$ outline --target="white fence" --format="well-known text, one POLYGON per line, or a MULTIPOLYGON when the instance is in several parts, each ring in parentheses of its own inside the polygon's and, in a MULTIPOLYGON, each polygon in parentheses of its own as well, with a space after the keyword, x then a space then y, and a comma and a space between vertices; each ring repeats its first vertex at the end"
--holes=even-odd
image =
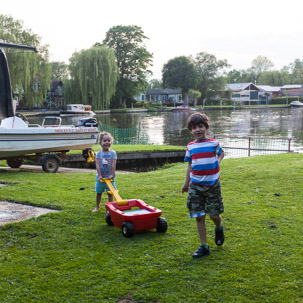
POLYGON ((229 158, 250 157, 250 156, 263 155, 274 154, 295 152, 292 148, 292 138, 281 138, 259 137, 245 137, 223 136, 218 135, 213 137, 219 141, 225 152, 225 156, 229 158))

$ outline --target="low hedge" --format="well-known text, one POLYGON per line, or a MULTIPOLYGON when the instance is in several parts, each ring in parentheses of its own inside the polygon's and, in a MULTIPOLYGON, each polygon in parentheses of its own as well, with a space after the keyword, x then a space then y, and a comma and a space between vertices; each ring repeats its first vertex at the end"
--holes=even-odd
POLYGON ((303 101, 303 97, 295 96, 286 96, 282 97, 272 98, 269 102, 270 105, 277 104, 289 104, 293 101, 298 101, 296 100, 303 101))

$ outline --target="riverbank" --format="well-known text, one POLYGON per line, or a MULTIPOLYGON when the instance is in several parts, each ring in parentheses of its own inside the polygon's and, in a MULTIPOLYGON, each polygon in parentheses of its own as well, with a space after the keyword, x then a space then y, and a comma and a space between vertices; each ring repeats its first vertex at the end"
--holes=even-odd
MULTIPOLYGON (((189 218, 186 206, 187 195, 180 194, 186 171, 186 164, 176 164, 168 168, 142 174, 117 175, 116 184, 122 198, 138 198, 161 210, 168 223, 168 231, 163 234, 153 230, 136 233, 132 239, 123 238, 120 228, 106 225, 104 212, 92 213, 95 202, 94 179, 96 173, 50 174, 31 172, 0 172, 0 181, 9 185, 0 188, 1 201, 12 201, 33 206, 43 207, 60 211, 17 223, 2 226, 0 236, 0 294, 3 302, 123 302, 201 302, 201 294, 205 302, 216 302, 300 302, 302 298, 301 273, 297 264, 302 258, 301 253, 303 225, 302 210, 303 154, 287 154, 239 159, 223 159, 221 167, 221 183, 225 206, 223 217, 225 232, 225 244, 218 248, 214 243, 214 232, 212 222, 207 218, 207 233, 211 254, 199 260, 193 260, 191 256, 199 244, 195 221, 189 218)), ((101 202, 106 202, 104 194, 101 202)))
MULTIPOLYGON (((237 107, 229 106, 211 106, 199 107, 193 108, 198 111, 219 110, 244 110, 249 109, 282 108, 290 108, 290 105, 284 104, 286 105, 268 105, 252 106, 254 105, 248 106, 235 106, 237 107)), ((171 108, 144 109, 142 109, 144 108, 140 109, 125 109, 103 110, 95 110, 94 112, 97 114, 104 114, 125 113, 129 113, 152 112, 170 112, 171 108)), ((54 110, 49 110, 41 111, 37 110, 33 111, 24 111, 20 111, 23 115, 28 116, 49 116, 53 115, 55 116, 60 115, 60 111, 54 110)))
MULTIPOLYGON (((120 170, 133 171, 140 172, 145 171, 154 170, 166 164, 174 163, 179 162, 184 162, 185 152, 185 147, 184 150, 156 151, 148 151, 126 152, 117 152, 117 169, 120 170)), ((68 154, 65 159, 63 163, 63 167, 78 168, 88 168, 95 169, 95 163, 87 163, 81 154, 68 154)))
MULTIPOLYGON (((180 162, 184 162, 185 151, 185 147, 179 146, 153 145, 144 145, 140 144, 130 145, 114 145, 111 148, 117 152, 117 170, 138 172, 154 170, 166 164, 180 162)), ((62 164, 61 171, 70 168, 77 168, 82 169, 95 170, 95 163, 87 163, 82 155, 82 153, 77 150, 73 150, 64 155, 61 156, 62 164)), ((24 161, 25 165, 21 165, 21 169, 26 169, 26 164, 36 165, 37 168, 42 169, 39 161, 40 157, 31 157, 31 159, 24 161)), ((92 148, 96 153, 100 150, 100 146, 95 144, 92 148)), ((7 166, 6 160, 1 160, 0 165, 7 166)))

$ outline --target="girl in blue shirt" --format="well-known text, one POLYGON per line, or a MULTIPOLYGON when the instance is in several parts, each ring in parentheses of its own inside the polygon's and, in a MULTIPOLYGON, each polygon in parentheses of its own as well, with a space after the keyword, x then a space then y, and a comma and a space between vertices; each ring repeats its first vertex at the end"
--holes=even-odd
MULTIPOLYGON (((105 191, 109 191, 109 189, 105 182, 100 182, 100 179, 112 179, 112 185, 116 190, 115 182, 114 178, 115 178, 116 165, 117 157, 116 152, 110 149, 113 142, 113 138, 110 134, 106 132, 102 132, 99 137, 99 143, 102 149, 97 153, 96 158, 96 171, 97 169, 96 178, 96 183, 95 187, 96 195, 96 207, 92 212, 96 212, 99 210, 102 194, 105 191)), ((108 201, 113 201, 113 196, 108 193, 108 201)))

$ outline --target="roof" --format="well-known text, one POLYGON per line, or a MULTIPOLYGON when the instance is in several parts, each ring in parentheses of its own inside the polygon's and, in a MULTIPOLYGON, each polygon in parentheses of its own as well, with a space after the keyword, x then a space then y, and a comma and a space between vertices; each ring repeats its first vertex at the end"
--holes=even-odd
POLYGON ((228 90, 235 91, 242 91, 246 89, 251 85, 252 85, 258 89, 258 88, 254 83, 250 82, 248 83, 236 83, 226 84, 225 89, 227 92, 228 90))
POLYGON ((266 85, 257 85, 258 88, 263 91, 270 92, 279 92, 281 88, 282 87, 278 87, 266 85))
POLYGON ((61 81, 53 81, 51 85, 51 89, 54 90, 60 85, 61 86, 63 86, 63 82, 61 81))
POLYGON ((147 95, 166 95, 177 94, 181 94, 182 92, 182 90, 180 89, 160 89, 156 88, 158 89, 147 89, 146 92, 147 95))
POLYGON ((290 85, 285 85, 280 88, 282 89, 298 89, 302 88, 302 85, 294 84, 290 85))

